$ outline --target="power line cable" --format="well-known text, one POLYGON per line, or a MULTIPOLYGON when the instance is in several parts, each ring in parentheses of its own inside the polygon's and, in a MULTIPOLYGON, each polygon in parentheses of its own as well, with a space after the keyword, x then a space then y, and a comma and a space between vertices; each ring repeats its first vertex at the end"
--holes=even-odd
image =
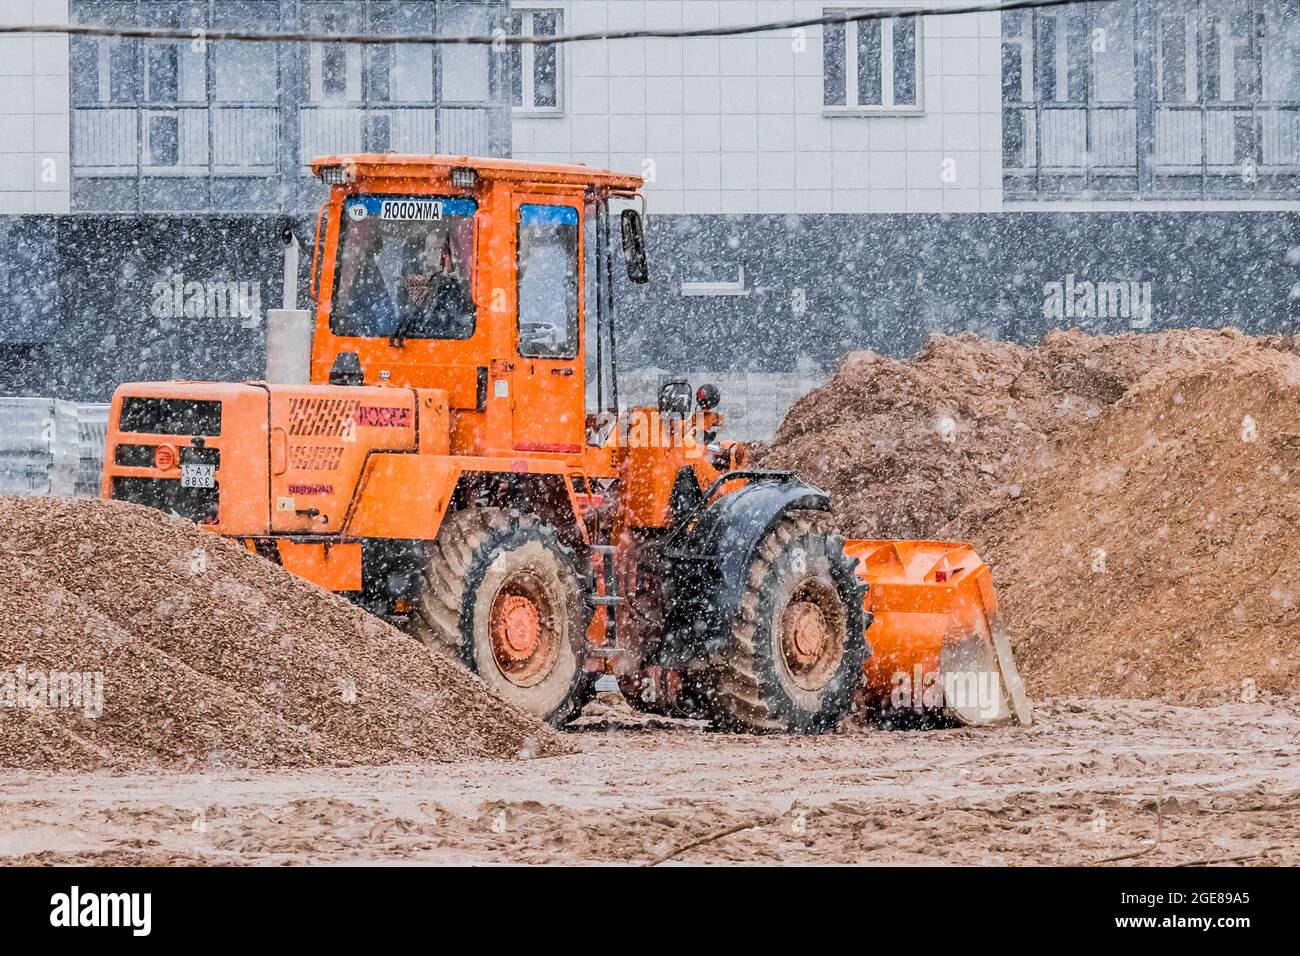
MULTIPOLYGON (((638 29, 590 32, 551 36, 513 35, 500 31, 492 35, 453 36, 432 34, 380 35, 356 33, 264 32, 229 29, 111 26, 89 24, 1 25, 0 34, 59 34, 73 36, 131 39, 269 43, 290 42, 389 45, 554 46, 584 42, 641 39, 677 39, 731 37, 878 20, 1029 10, 1079 4, 1081 0, 1009 0, 1001 3, 987 2, 937 8, 899 7, 844 11, 817 17, 797 18, 762 23, 686 29, 638 29)), ((1087 0, 1094 3, 1110 3, 1116 0, 1087 0)))

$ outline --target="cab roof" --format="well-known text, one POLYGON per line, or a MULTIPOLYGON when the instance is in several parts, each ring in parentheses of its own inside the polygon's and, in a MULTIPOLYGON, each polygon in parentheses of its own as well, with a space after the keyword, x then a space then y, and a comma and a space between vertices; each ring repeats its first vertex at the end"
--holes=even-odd
POLYGON ((449 176, 453 169, 473 168, 481 179, 597 187, 618 194, 635 194, 643 187, 643 177, 617 173, 576 164, 554 164, 505 159, 462 156, 361 153, 318 157, 312 160, 311 167, 315 175, 320 176, 323 170, 333 167, 349 167, 355 171, 355 178, 373 179, 394 178, 440 178, 449 176))

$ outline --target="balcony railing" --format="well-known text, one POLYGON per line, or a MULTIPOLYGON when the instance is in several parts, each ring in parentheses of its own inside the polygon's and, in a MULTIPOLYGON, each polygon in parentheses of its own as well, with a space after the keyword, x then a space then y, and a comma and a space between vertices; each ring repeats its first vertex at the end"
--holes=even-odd
POLYGON ((1300 103, 1246 105, 1217 103, 1174 105, 1155 103, 1152 155, 1139 155, 1139 115, 1135 105, 1009 104, 1004 111, 1005 137, 1004 166, 1008 175, 1008 189, 1032 176, 1048 179, 1084 178, 1099 183, 1109 177, 1130 177, 1135 190, 1138 176, 1145 168, 1159 187, 1162 177, 1180 188, 1211 194, 1224 177, 1237 176, 1252 165, 1260 177, 1290 177, 1300 173, 1300 103), (1198 187, 1193 177, 1202 177, 1198 187))
POLYGON ((1201 105, 1158 105, 1155 118, 1155 165, 1160 171, 1198 173, 1205 168, 1237 171, 1248 161, 1256 163, 1261 172, 1300 170, 1300 106, 1254 107, 1208 104, 1201 105))
POLYGON ((213 110, 212 134, 214 172, 232 171, 273 173, 278 164, 280 135, 279 110, 275 108, 237 108, 221 107, 213 110))
POLYGON ((1092 108, 1051 107, 1036 114, 1032 109, 1023 111, 1026 145, 1026 162, 1028 168, 1040 167, 1064 170, 1107 170, 1132 172, 1137 163, 1136 140, 1136 110, 1126 107, 1092 108))
POLYGON ((315 156, 364 151, 464 155, 487 155, 491 150, 490 132, 492 109, 481 106, 456 105, 361 107, 308 106, 299 108, 300 138, 298 152, 299 161, 304 167, 315 156))
MULTIPOLYGON (((255 104, 216 107, 156 107, 77 106, 73 111, 73 164, 77 175, 85 177, 149 175, 275 176, 283 137, 279 109, 255 104)), ((493 106, 451 104, 441 105, 366 107, 309 106, 298 109, 299 133, 295 151, 300 163, 306 165, 314 156, 361 151, 490 155, 493 106)))
POLYGON ((184 107, 149 107, 76 107, 73 111, 72 133, 73 165, 78 176, 181 175, 262 176, 275 174, 278 164, 280 136, 278 108, 260 106, 184 107))

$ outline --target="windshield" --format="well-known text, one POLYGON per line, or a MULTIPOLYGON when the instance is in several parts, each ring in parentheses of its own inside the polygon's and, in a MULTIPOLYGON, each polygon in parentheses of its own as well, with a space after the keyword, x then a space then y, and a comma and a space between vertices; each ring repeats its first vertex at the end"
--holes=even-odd
POLYGON ((330 320, 330 331, 339 336, 441 339, 467 339, 475 332, 475 310, 472 293, 472 250, 475 201, 462 198, 369 196, 350 199, 345 204, 340 226, 339 257, 330 320))

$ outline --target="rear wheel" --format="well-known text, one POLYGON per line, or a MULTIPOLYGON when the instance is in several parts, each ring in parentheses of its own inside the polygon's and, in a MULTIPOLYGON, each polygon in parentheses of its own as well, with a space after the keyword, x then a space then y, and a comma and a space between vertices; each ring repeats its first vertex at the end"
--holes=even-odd
POLYGON ((718 725, 741 731, 820 733, 834 728, 851 705, 855 690, 861 682, 866 646, 861 607, 862 594, 851 561, 843 556, 842 541, 817 531, 805 518, 784 518, 761 540, 748 570, 745 587, 725 650, 715 658, 712 704, 718 725))
POLYGON ((471 508, 449 515, 434 542, 408 629, 432 648, 456 656, 476 672, 490 689, 517 706, 559 727, 578 713, 589 695, 592 683, 585 667, 587 613, 575 556, 550 526, 520 514, 496 508, 471 508))

